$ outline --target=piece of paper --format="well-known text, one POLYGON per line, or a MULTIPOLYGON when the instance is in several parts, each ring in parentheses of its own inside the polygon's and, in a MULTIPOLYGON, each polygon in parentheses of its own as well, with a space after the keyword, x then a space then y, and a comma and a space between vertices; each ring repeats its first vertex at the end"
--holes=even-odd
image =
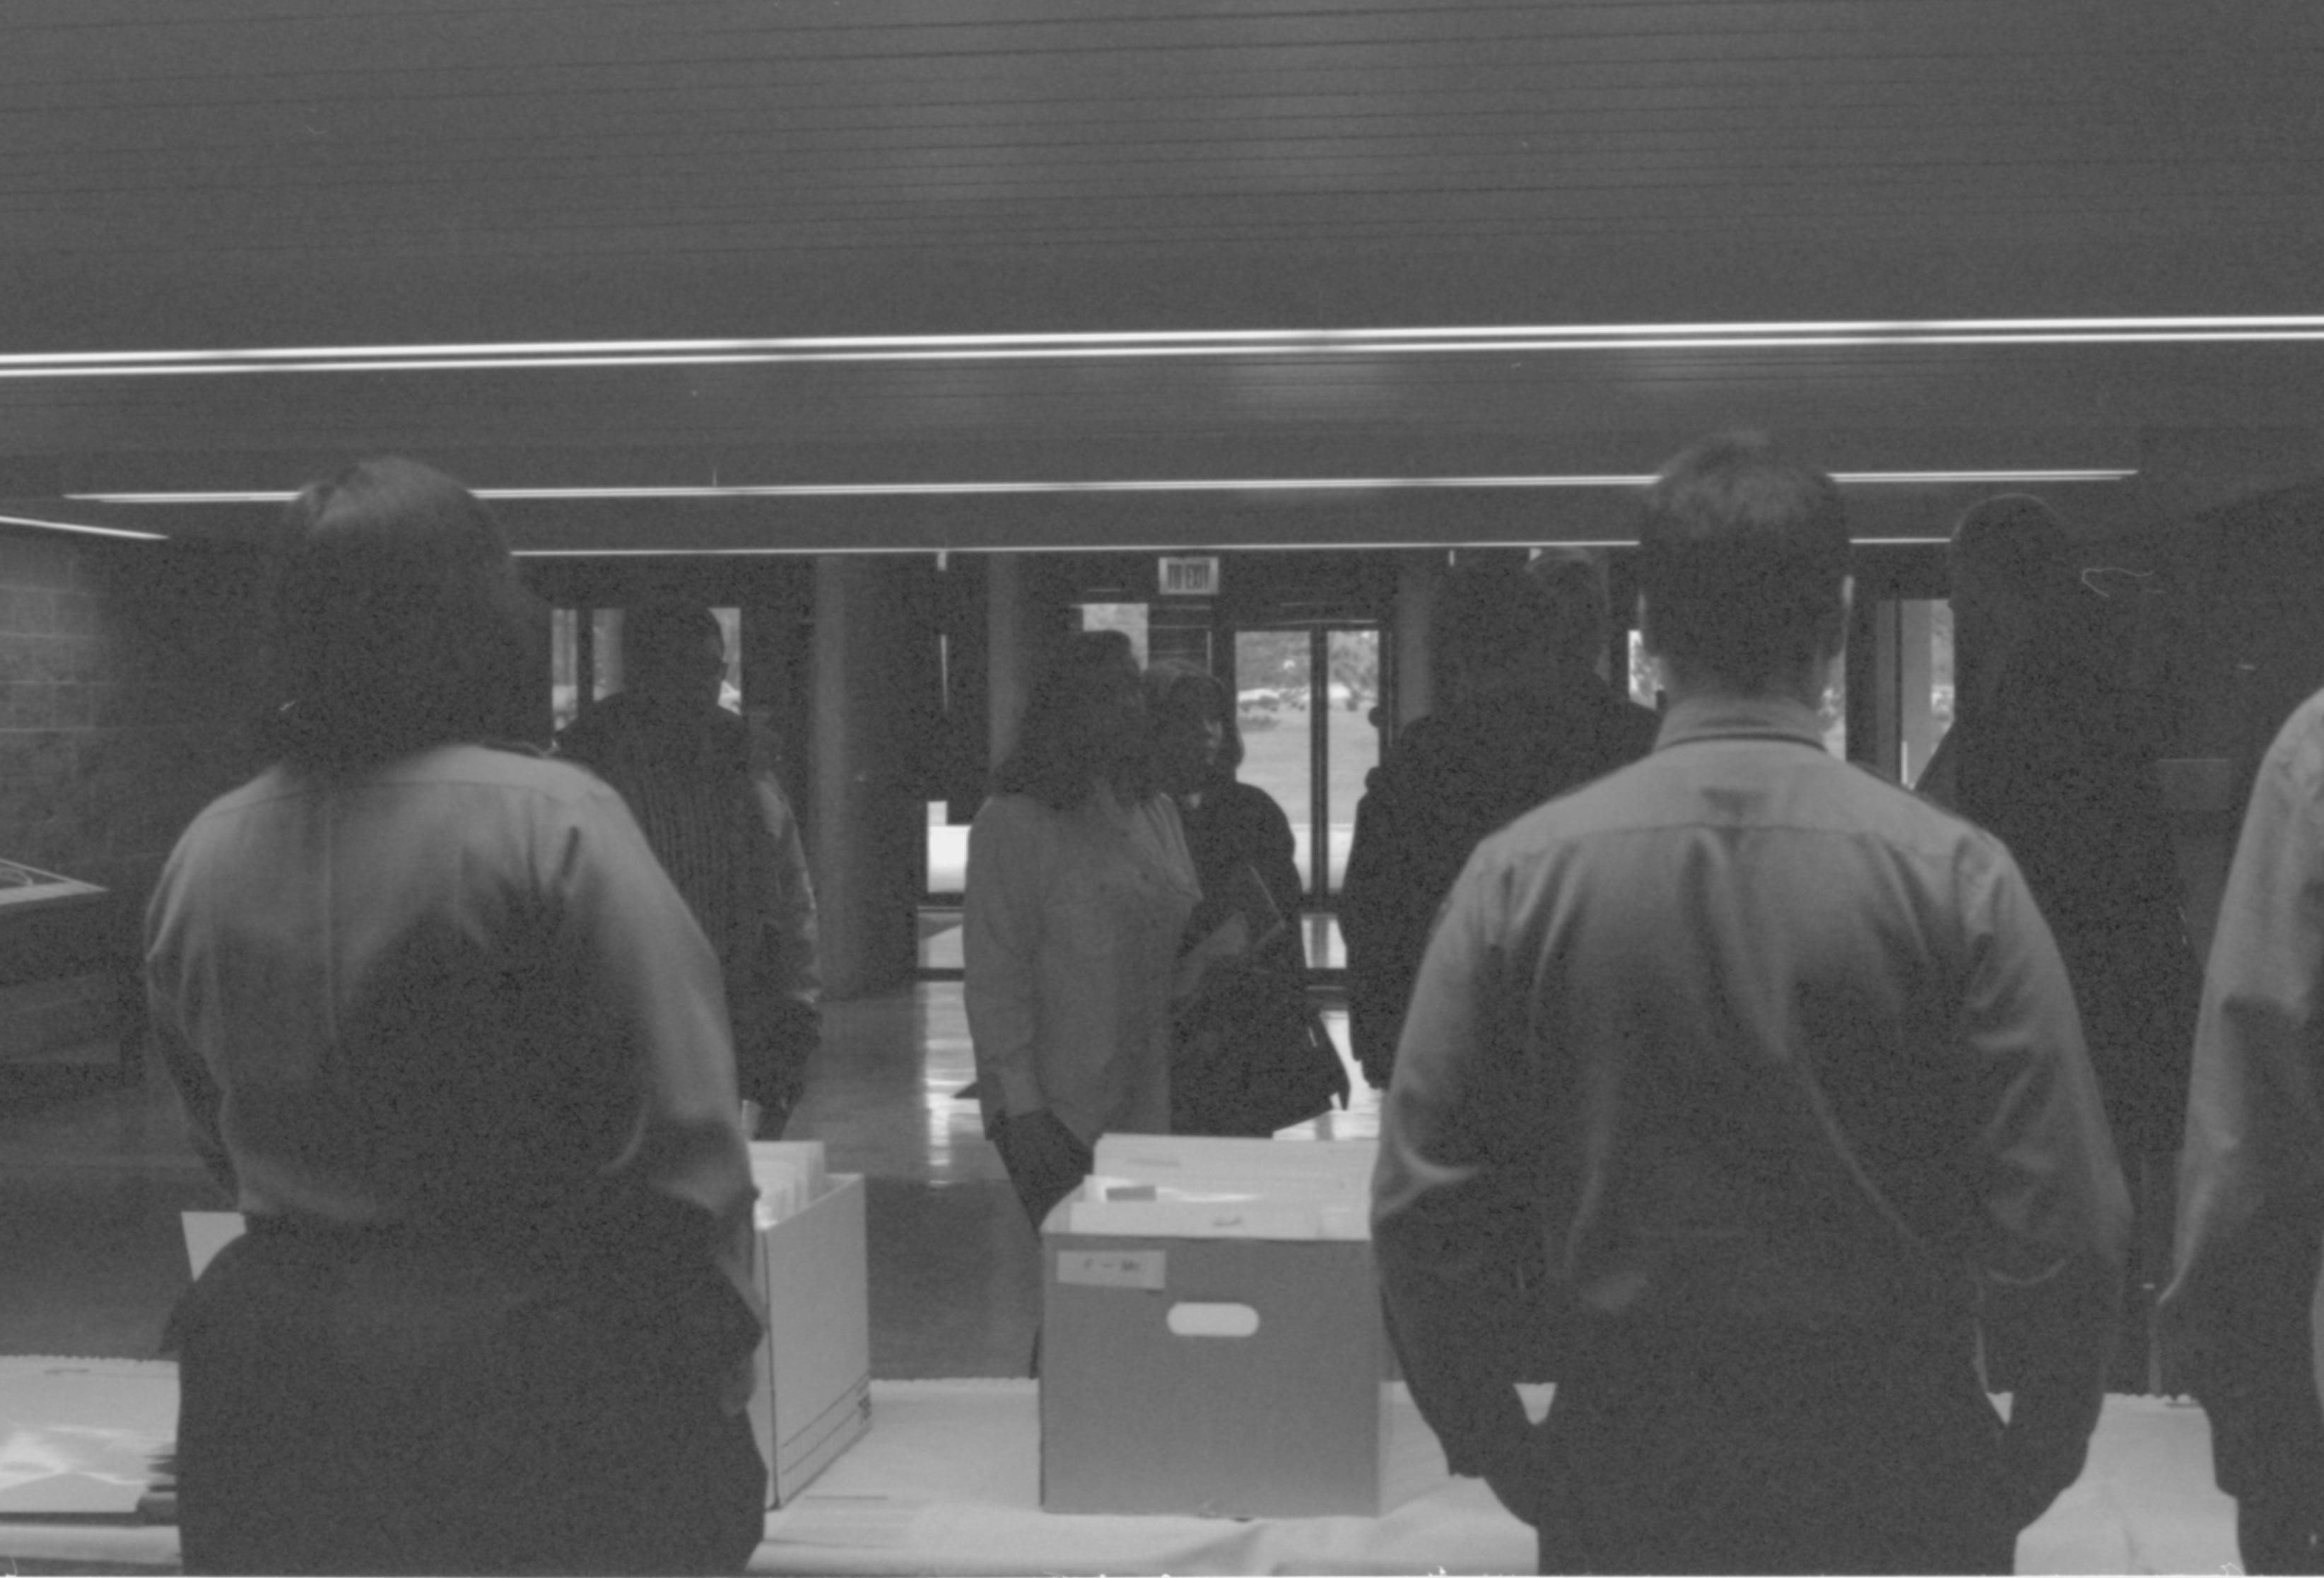
POLYGON ((139 1361, 42 1359, 0 1362, 0 1516, 134 1516, 155 1475, 155 1462, 172 1449, 176 1429, 178 1392, 175 1365, 139 1361))

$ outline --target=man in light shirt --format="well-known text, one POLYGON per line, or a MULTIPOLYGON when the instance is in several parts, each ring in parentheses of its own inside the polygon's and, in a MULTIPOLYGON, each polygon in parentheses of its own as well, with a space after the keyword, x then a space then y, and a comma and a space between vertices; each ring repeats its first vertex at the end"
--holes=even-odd
POLYGON ((1420 971, 1384 1108, 1374 1237, 1391 1325, 1415 1396, 1457 1472, 1480 1475, 1539 1532, 1545 1572, 2009 1572, 2016 1534, 2079 1474, 2098 1407, 2128 1205, 2056 946, 1998 841, 1826 752, 1816 714, 1845 630, 1849 535, 1834 484, 1747 435, 1710 440, 1675 459, 1647 494, 1640 539, 1644 630, 1672 702, 1651 756, 1514 821, 1479 847, 1448 896, 1420 971), (2030 1361, 2006 1427, 1986 1398, 1975 1360, 1978 1320, 2006 1323, 2030 1361), (1511 1383, 1545 1350, 1559 1382, 1546 1421, 1531 1426, 1511 1383))

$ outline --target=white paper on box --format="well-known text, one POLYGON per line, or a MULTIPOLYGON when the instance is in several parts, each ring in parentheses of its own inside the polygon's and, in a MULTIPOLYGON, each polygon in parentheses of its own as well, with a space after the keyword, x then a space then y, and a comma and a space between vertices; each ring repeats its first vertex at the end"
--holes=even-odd
POLYGON ((1167 1286, 1167 1252, 1162 1250, 1130 1250, 1094 1251, 1065 1250, 1058 1252, 1057 1277, 1060 1284, 1142 1290, 1161 1290, 1167 1286))
POLYGON ((1147 1184, 1283 1198, 1368 1203, 1377 1151, 1376 1140, 1302 1142, 1207 1137, 1109 1134, 1100 1137, 1094 1150, 1093 1173, 1127 1186, 1147 1184))
POLYGON ((1070 1202, 1063 1230, 1077 1234, 1192 1238, 1228 1238, 1306 1241, 1369 1238, 1366 1213, 1326 1209, 1310 1202, 1280 1203, 1254 1195, 1227 1200, 1213 1198, 1178 1199, 1166 1194, 1158 1198, 1129 1200, 1076 1199, 1070 1202))
POLYGON ((829 1191, 824 1143, 819 1140, 756 1141, 749 1146, 749 1162, 752 1182, 760 1196, 754 1205, 754 1222, 761 1231, 794 1215, 829 1191))

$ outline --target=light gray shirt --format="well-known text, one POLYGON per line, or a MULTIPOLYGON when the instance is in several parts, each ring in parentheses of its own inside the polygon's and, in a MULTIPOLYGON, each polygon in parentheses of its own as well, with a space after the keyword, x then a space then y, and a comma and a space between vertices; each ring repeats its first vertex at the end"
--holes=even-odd
POLYGON ((168 860, 148 910, 148 983, 158 1048, 185 1096, 195 1144, 246 1213, 292 1214, 351 1224, 410 1222, 568 1199, 631 1183, 708 1212, 712 1250, 740 1287, 748 1286, 750 1177, 719 969, 705 937, 614 791, 579 768, 513 752, 453 744, 334 778, 273 768, 201 812, 168 860))
POLYGON ((1081 807, 1059 812, 1025 795, 995 796, 981 808, 970 830, 964 923, 965 1000, 985 1120, 1048 1109, 1086 1143, 1106 1131, 1167 1132, 1169 1121, 1170 1007, 1179 943, 1200 891, 1176 807, 1166 795, 1125 807, 1102 789, 1081 807))
POLYGON ((2310 1312, 2324 1223, 2324 692, 2295 709, 2260 763, 2220 906, 2198 1020, 2179 1187, 2176 1276, 2163 1303, 2211 1418, 2215 1467, 2221 1489, 2246 1494, 2271 1481, 2307 1485, 2324 1469, 2324 1426, 2313 1378, 2310 1312))
POLYGON ((1979 1282, 2054 1288, 2055 1299, 2030 1313, 2036 1348, 2068 1395, 2057 1450, 2076 1463, 2095 1409, 2128 1206, 2059 954, 2009 855, 1994 837, 1827 753, 1806 706, 1766 699, 1675 706, 1649 758, 1526 814, 1479 846, 1443 905, 1421 971, 1385 1104, 1374 1212, 1378 1263, 1415 1392, 1462 1472, 1508 1459, 1526 1430, 1509 1383, 1527 1324, 1682 1331, 1834 1330, 1968 1352, 1979 1282))

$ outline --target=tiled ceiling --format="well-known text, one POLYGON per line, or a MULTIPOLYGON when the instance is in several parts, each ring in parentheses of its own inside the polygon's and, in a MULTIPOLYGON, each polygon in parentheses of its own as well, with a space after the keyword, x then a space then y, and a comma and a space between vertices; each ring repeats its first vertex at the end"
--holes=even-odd
MULTIPOLYGON (((1603 4, 1108 0, 14 0, 0 8, 0 356, 130 350, 841 336, 2302 313, 2324 312, 2324 6, 2168 0, 1609 0, 1603 4)), ((2324 386, 2324 349, 2294 346, 1987 347, 1886 343, 1436 356, 1371 355, 270 374, 0 377, 0 453, 27 497, 152 478, 274 483, 348 449, 418 448, 503 482, 752 475, 772 480, 1344 474, 1363 461, 1417 473, 1643 465, 1702 424, 1760 420, 1834 450, 1839 463, 1937 465, 2046 446, 2057 464, 2134 451, 2153 428, 2306 428, 2324 386)))

